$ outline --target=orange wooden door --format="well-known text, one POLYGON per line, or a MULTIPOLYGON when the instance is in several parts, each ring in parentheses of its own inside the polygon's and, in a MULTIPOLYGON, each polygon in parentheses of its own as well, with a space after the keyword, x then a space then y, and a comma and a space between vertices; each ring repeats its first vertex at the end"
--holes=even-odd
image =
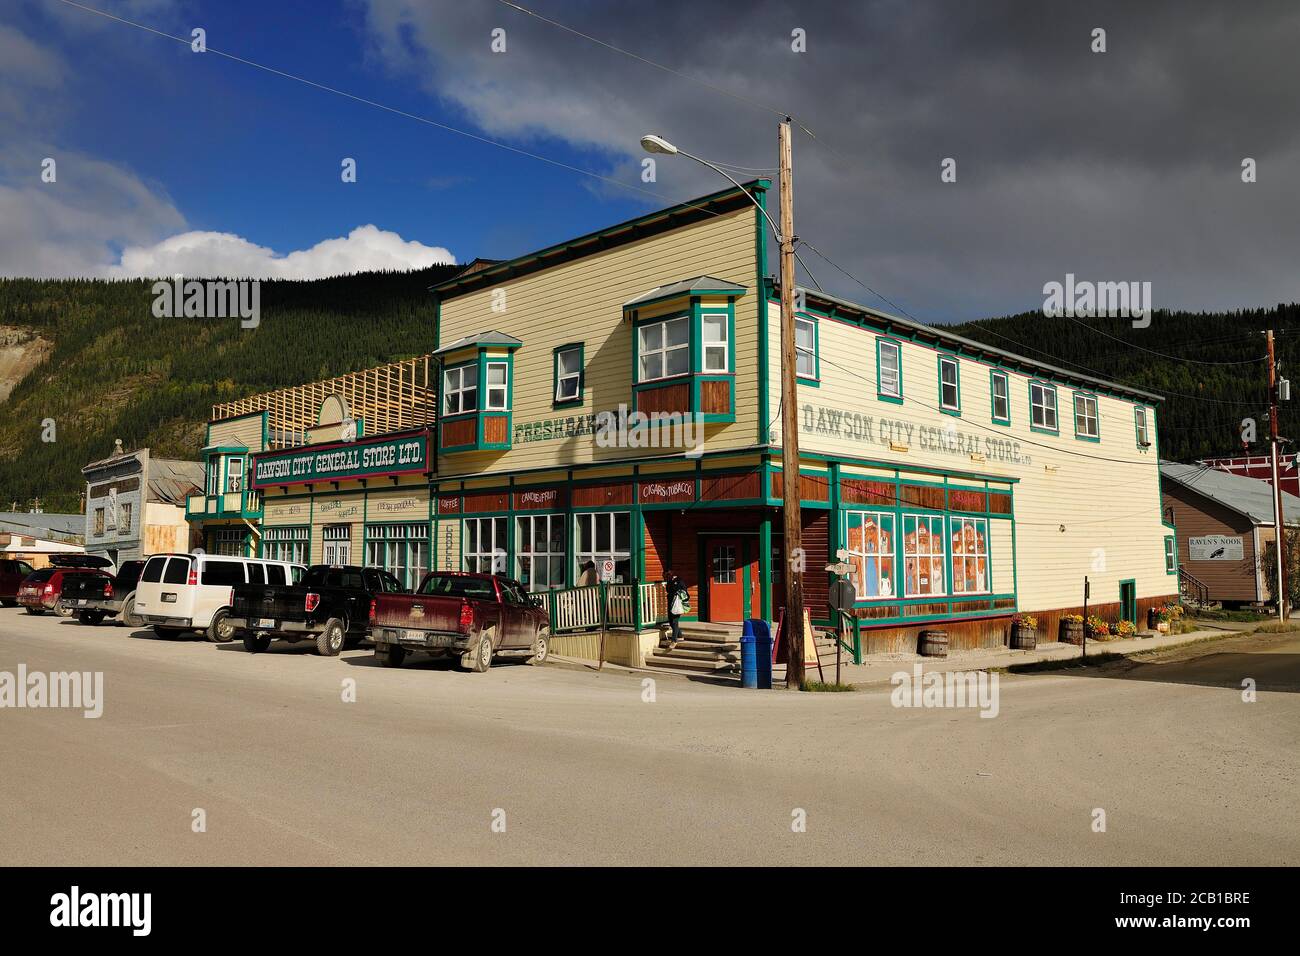
POLYGON ((735 622, 743 620, 746 612, 745 576, 743 539, 728 537, 709 538, 706 550, 706 566, 709 595, 708 619, 712 622, 735 622))

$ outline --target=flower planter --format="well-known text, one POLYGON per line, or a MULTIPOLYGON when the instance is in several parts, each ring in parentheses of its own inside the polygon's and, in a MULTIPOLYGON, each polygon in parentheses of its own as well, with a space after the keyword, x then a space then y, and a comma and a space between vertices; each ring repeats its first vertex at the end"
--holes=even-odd
POLYGON ((1078 645, 1083 645, 1083 622, 1062 620, 1060 623, 1060 641, 1063 643, 1078 645))
POLYGON ((1030 650, 1036 648, 1038 638, 1036 629, 1014 622, 1011 627, 1010 647, 1014 649, 1023 649, 1030 650))

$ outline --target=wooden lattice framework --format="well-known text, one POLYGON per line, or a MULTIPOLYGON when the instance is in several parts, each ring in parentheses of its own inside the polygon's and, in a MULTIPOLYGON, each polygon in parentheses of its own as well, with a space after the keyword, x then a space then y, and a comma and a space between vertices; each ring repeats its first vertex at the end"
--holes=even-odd
POLYGON ((308 429, 315 427, 321 403, 330 395, 340 395, 346 400, 352 415, 363 420, 366 435, 373 435, 433 424, 436 410, 436 382, 430 378, 433 357, 426 355, 298 386, 294 386, 214 405, 212 411, 213 421, 233 418, 261 411, 269 411, 269 443, 271 448, 292 447, 306 443, 308 429))

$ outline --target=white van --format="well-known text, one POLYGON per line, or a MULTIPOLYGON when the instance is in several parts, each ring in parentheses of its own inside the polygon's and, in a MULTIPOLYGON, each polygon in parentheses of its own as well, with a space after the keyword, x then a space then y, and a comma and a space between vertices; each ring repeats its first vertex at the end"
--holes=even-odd
POLYGON ((159 554, 149 558, 142 572, 135 594, 135 615, 162 637, 173 637, 186 630, 202 630, 210 641, 221 642, 234 639, 233 628, 227 623, 231 591, 234 585, 247 583, 284 585, 297 583, 306 572, 305 566, 280 561, 202 554, 159 554))

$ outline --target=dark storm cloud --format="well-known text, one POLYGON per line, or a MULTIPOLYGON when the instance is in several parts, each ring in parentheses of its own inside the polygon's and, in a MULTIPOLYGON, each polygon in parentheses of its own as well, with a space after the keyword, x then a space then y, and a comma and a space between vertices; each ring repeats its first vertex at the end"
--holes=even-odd
MULTIPOLYGON (((532 10, 763 105, 754 107, 630 59, 493 2, 434 4, 412 0, 371 0, 365 6, 377 50, 393 67, 422 77, 431 93, 462 108, 481 128, 551 154, 566 143, 603 151, 603 173, 639 185, 639 135, 652 130, 707 158, 750 166, 775 165, 775 110, 788 110, 818 136, 797 135, 795 192, 799 234, 919 318, 945 321, 1040 307, 1043 284, 1071 272, 1084 279, 1152 281, 1156 306, 1224 309, 1300 298, 1294 267, 1300 218, 1297 69, 1300 5, 1293 3, 916 3, 527 3, 532 10), (1259 162, 1259 182, 1242 184, 1239 165, 1245 156, 1259 162), (497 26, 507 30, 507 53, 491 53, 488 34, 497 26), (940 162, 957 159, 957 183, 940 182, 940 162), (807 53, 791 52, 791 30, 807 32, 807 53), (1091 31, 1106 30, 1107 53, 1092 53, 1091 31)), ((657 190, 673 200, 716 189, 718 177, 684 160, 660 160, 657 190)), ((804 258, 831 291, 874 305, 883 304, 812 256, 804 258)))

